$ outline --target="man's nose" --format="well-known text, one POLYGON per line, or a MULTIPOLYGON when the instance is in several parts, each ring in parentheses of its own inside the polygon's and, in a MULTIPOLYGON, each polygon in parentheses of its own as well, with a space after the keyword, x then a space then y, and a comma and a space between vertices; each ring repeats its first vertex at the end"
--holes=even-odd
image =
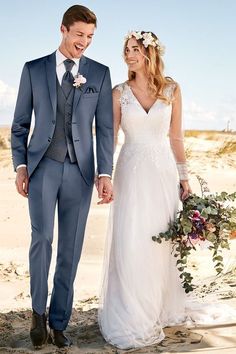
POLYGON ((85 47, 86 47, 88 43, 88 39, 85 37, 81 37, 80 39, 80 43, 85 47))

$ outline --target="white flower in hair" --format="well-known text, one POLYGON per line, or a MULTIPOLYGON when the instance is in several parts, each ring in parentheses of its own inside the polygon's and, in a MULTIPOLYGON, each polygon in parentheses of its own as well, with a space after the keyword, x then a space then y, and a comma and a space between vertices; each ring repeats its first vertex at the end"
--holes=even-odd
POLYGON ((132 39, 130 38, 135 37, 138 41, 138 39, 142 39, 142 35, 140 30, 139 32, 137 31, 129 31, 127 35, 125 36, 125 40, 132 39))
POLYGON ((125 37, 125 41, 132 38, 133 37, 137 39, 135 40, 141 39, 143 40, 143 44, 145 48, 149 48, 147 47, 150 46, 157 47, 157 49, 160 55, 164 55, 165 51, 165 48, 161 43, 158 38, 156 40, 154 37, 151 32, 144 32, 142 35, 141 31, 129 31, 127 35, 125 37))
POLYGON ((165 51, 165 46, 161 43, 159 39, 158 39, 154 42, 156 42, 157 48, 159 52, 160 55, 164 55, 165 51))
POLYGON ((152 33, 148 32, 144 32, 142 36, 144 40, 143 39, 143 44, 145 47, 146 48, 150 45, 155 47, 157 45, 155 41, 153 35, 152 37, 152 33))
POLYGON ((125 37, 124 38, 125 41, 133 37, 132 36, 133 31, 129 31, 125 37))
POLYGON ((137 32, 133 31, 132 34, 137 40, 140 39, 144 38, 143 37, 141 33, 141 31, 137 32))
POLYGON ((163 56, 165 53, 165 46, 163 44, 159 43, 159 45, 157 45, 158 50, 160 55, 163 56))

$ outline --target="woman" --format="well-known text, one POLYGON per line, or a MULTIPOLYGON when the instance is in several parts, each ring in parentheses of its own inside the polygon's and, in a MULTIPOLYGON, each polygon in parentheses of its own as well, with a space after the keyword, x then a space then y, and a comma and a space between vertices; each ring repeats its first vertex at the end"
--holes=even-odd
POLYGON ((129 33, 124 43, 124 56, 128 69, 128 81, 115 87, 113 91, 115 130, 115 142, 120 126, 123 130, 126 137, 119 156, 114 177, 114 191, 115 199, 112 206, 108 234, 105 265, 105 273, 99 313, 99 322, 102 334, 109 343, 124 349, 149 345, 160 342, 164 338, 163 327, 181 323, 185 320, 185 294, 182 288, 176 266, 176 260, 171 253, 171 245, 166 242, 159 244, 152 242, 152 236, 167 230, 169 222, 174 219, 179 207, 179 197, 183 200, 192 192, 189 185, 181 124, 181 94, 179 85, 171 79, 164 76, 161 56, 163 48, 155 34, 142 31, 129 33), (179 181, 182 187, 180 194, 179 181))

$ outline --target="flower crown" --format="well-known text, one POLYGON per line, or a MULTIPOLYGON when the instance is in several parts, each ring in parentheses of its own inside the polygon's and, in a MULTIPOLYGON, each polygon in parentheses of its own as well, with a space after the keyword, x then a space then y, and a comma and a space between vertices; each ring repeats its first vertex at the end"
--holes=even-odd
POLYGON ((160 42, 158 38, 156 40, 153 36, 151 32, 144 32, 142 35, 141 31, 129 31, 127 35, 125 37, 125 41, 135 36, 136 40, 142 39, 144 47, 147 48, 150 44, 150 46, 157 47, 158 51, 160 55, 164 55, 165 51, 165 46, 160 42))

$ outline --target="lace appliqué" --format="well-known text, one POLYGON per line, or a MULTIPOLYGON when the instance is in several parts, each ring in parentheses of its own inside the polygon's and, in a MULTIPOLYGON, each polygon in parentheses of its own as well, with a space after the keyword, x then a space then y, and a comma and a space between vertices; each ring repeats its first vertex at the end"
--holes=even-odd
POLYGON ((175 83, 171 83, 164 89, 163 93, 167 98, 171 100, 173 99, 173 95, 176 87, 176 84, 175 83))
POLYGON ((127 87, 126 83, 123 83, 116 86, 115 89, 119 90, 121 94, 119 101, 120 101, 121 107, 123 109, 127 107, 130 103, 134 103, 135 101, 130 92, 127 88, 127 87))
POLYGON ((123 148, 120 154, 119 158, 117 162, 117 167, 122 170, 122 166, 129 166, 129 169, 134 171, 139 170, 143 163, 143 161, 150 161, 150 166, 154 166, 159 169, 163 169, 163 164, 165 164, 165 169, 171 169, 175 166, 175 162, 171 153, 168 145, 164 144, 151 145, 147 143, 140 144, 126 144, 125 148, 123 148))

